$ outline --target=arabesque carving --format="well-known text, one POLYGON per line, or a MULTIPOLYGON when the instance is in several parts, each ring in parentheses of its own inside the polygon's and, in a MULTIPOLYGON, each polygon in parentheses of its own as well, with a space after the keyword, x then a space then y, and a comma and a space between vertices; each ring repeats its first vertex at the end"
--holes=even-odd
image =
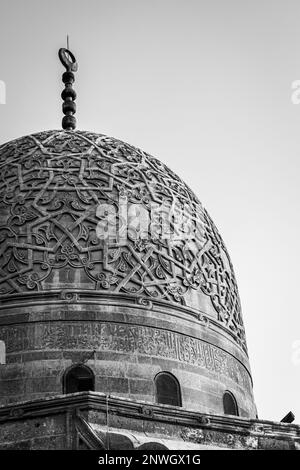
MULTIPOLYGON (((56 289, 67 290, 73 288, 96 291, 106 291, 125 293, 140 297, 143 305, 158 300, 189 306, 191 293, 208 296, 213 306, 217 320, 233 334, 237 342, 246 350, 240 303, 237 286, 231 262, 223 241, 208 214, 194 194, 179 177, 155 158, 136 148, 116 139, 87 132, 48 131, 22 138, 0 146, 1 173, 0 178, 0 292, 2 296, 13 296, 19 293, 30 292, 36 296, 56 289), (178 236, 177 242, 150 234, 148 239, 138 239, 129 232, 126 243, 118 243, 118 239, 107 241, 97 238, 97 226, 99 222, 97 207, 102 204, 109 204, 115 208, 118 221, 122 224, 120 205, 122 198, 130 204, 140 204, 150 213, 151 203, 189 207, 192 238, 187 241, 183 236, 185 228, 174 223, 171 228, 178 236)), ((62 299, 70 302, 70 294, 62 294, 62 299)))

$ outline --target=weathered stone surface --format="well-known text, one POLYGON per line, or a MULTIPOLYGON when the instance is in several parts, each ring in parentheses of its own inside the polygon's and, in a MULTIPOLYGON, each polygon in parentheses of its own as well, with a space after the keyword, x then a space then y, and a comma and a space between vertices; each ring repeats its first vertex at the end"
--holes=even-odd
POLYGON ((77 288, 92 291, 137 294, 139 298, 138 303, 152 308, 152 302, 157 300, 197 308, 200 312, 199 320, 206 324, 215 319, 230 333, 242 348, 246 349, 239 297, 231 261, 223 241, 209 216, 195 195, 179 177, 155 158, 136 148, 116 139, 87 132, 49 131, 25 137, 0 146, 1 185, 0 190, 1 228, 1 241, 5 249, 0 262, 3 267, 0 280, 2 294, 12 299, 15 295, 28 294, 31 299, 58 290, 59 299, 69 302, 78 301, 78 293, 67 290, 77 288), (135 238, 130 231, 125 244, 114 240, 110 246, 97 238, 97 227, 102 220, 97 211, 99 205, 112 204, 117 208, 116 216, 118 224, 122 224, 122 205, 125 199, 131 206, 138 203, 151 217, 150 236, 147 240, 135 238), (165 207, 177 207, 181 217, 174 218, 172 232, 179 241, 163 237, 164 228, 151 212, 151 203, 165 207), (151 230, 152 225, 159 228, 155 236, 151 230))
POLYGON ((84 350, 109 351, 134 354, 140 354, 169 359, 198 366, 229 377, 236 382, 241 384, 243 388, 250 389, 251 385, 249 376, 242 366, 233 357, 222 350, 205 342, 178 333, 134 325, 87 322, 61 323, 52 322, 48 324, 9 326, 2 327, 0 333, 1 337, 7 346, 7 353, 27 350, 51 350, 55 349, 66 350, 65 354, 68 355, 70 350, 84 350))
MULTIPOLYGON (((235 396, 241 416, 252 418, 256 416, 251 377, 239 296, 233 268, 225 244, 208 214, 192 191, 170 170, 150 155, 123 142, 101 135, 84 132, 49 131, 26 137, 0 147, 0 295, 0 339, 5 343, 5 365, 0 367, 0 404, 58 396, 67 390, 66 372, 73 366, 88 366, 92 378, 89 386, 97 391, 154 404, 158 398, 155 388, 155 376, 163 371, 173 375, 179 382, 182 405, 190 411, 223 414, 223 394, 227 389, 235 396), (123 204, 126 199, 130 211, 137 204, 152 216, 151 205, 171 203, 190 213, 191 237, 181 236, 179 243, 161 236, 154 236, 150 226, 147 240, 130 232, 125 242, 116 236, 113 240, 101 240, 96 232, 103 219, 98 209, 111 203, 116 210, 116 220, 119 225, 123 223, 123 204)), ((30 444, 30 449, 48 445, 47 437, 33 435, 19 440, 20 446, 30 444)), ((175 217, 172 223, 174 232, 185 235, 184 225, 175 217)), ((83 446, 89 446, 88 426, 82 425, 87 441, 80 437, 83 446)), ((116 425, 125 426, 121 415, 115 414, 116 425)), ((140 418, 132 417, 131 426, 140 426, 140 418)), ((61 447, 59 430, 52 442, 61 447)))
POLYGON ((142 448, 188 449, 192 450, 213 448, 224 449, 243 449, 247 450, 264 449, 297 449, 300 445, 300 426, 290 424, 274 423, 222 415, 197 413, 171 406, 147 404, 133 400, 115 397, 93 392, 83 392, 52 398, 26 402, 18 405, 0 406, 0 449, 107 449, 138 449, 142 448))
POLYGON ((183 405, 197 410, 222 412, 222 397, 224 390, 229 389, 235 394, 242 415, 254 415, 251 379, 247 370, 240 361, 220 348, 199 339, 177 332, 140 325, 77 320, 72 322, 55 321, 1 326, 0 335, 7 343, 7 367, 0 369, 0 375, 3 385, 0 390, 0 397, 3 403, 11 401, 13 396, 29 399, 36 393, 61 393, 63 389, 63 374, 70 365, 85 361, 94 372, 96 379, 96 390, 131 397, 136 394, 137 398, 154 401, 155 395, 153 379, 160 370, 168 370, 177 377, 181 386, 183 405), (21 362, 17 363, 9 359, 21 353, 21 362))

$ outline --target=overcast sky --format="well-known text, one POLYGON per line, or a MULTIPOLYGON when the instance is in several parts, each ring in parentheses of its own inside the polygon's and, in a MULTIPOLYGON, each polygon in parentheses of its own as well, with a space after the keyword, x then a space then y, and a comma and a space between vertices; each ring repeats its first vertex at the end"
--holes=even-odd
POLYGON ((63 0, 0 0, 0 79, 7 84, 6 105, 0 104, 0 143, 45 129, 59 129, 61 125, 61 81, 62 67, 57 57, 58 47, 66 47, 66 33, 70 34, 70 48, 76 55, 79 65, 74 88, 78 92, 77 107, 78 128, 107 134, 124 140, 156 156, 182 177, 198 196, 214 220, 225 241, 235 269, 241 298, 254 384, 254 392, 260 418, 278 421, 291 409, 296 415, 296 422, 300 423, 300 347, 299 282, 300 195, 299 180, 300 138, 300 106, 291 102, 291 84, 300 78, 300 2, 285 0, 63 0))

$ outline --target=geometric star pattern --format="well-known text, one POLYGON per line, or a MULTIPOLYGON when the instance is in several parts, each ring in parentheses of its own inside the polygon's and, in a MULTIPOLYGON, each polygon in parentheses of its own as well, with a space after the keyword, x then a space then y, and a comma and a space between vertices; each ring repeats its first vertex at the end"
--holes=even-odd
POLYGON ((143 151, 116 139, 90 132, 74 131, 46 131, 19 139, 0 146, 0 294, 5 297, 25 292, 38 294, 65 287, 87 290, 125 293, 143 298, 196 307, 190 301, 199 295, 198 307, 201 311, 200 295, 209 299, 218 322, 231 332, 240 346, 246 351, 245 338, 239 296, 233 268, 224 243, 209 215, 195 195, 182 180, 161 162, 143 151), (138 207, 150 223, 147 230, 143 224, 136 224, 130 210, 138 207), (99 226, 103 232, 109 231, 110 236, 107 240, 99 237, 99 226), (124 229, 129 226, 125 240, 124 229))

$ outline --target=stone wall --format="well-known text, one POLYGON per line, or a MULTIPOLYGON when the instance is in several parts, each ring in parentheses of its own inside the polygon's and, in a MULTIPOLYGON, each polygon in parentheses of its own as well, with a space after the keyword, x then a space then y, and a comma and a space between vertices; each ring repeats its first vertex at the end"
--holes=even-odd
POLYGON ((256 411, 253 401, 252 384, 247 360, 236 345, 213 331, 195 321, 179 319, 170 312, 164 312, 140 306, 133 308, 117 306, 91 306, 70 304, 62 308, 56 305, 27 308, 27 312, 20 313, 20 309, 9 309, 9 315, 0 316, 0 339, 4 341, 6 346, 6 365, 0 367, 0 403, 4 403, 60 394, 63 390, 63 375, 70 366, 79 363, 85 363, 95 374, 96 391, 115 394, 121 396, 155 402, 154 378, 158 372, 165 371, 172 373, 180 382, 183 406, 197 411, 223 413, 222 397, 225 390, 230 390, 234 395, 238 403, 240 415, 255 417, 256 411))
POLYGON ((0 450, 9 449, 79 449, 118 450, 146 448, 151 449, 188 449, 192 450, 203 449, 243 449, 247 450, 266 449, 300 449, 300 426, 294 424, 280 423, 228 416, 203 414, 165 405, 151 405, 139 401, 110 396, 94 392, 84 392, 48 399, 38 400, 0 407, 0 450))

